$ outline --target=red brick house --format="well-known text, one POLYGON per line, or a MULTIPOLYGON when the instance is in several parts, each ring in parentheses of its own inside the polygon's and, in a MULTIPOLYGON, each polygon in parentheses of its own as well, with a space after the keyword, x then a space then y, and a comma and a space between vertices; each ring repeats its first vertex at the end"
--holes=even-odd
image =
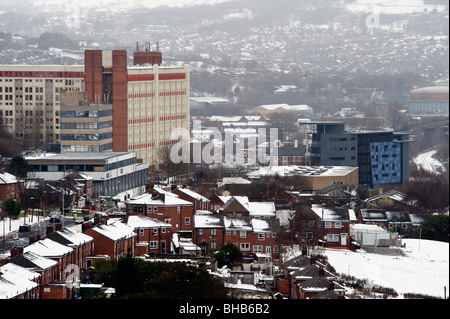
POLYGON ((128 216, 133 215, 140 215, 149 217, 172 225, 172 232, 184 231, 188 232, 192 232, 193 228, 193 217, 194 213, 193 208, 193 203, 187 201, 179 198, 178 195, 169 193, 161 193, 154 196, 151 194, 146 193, 126 203, 126 211, 128 216))
POLYGON ((53 260, 58 262, 55 279, 56 281, 65 280, 66 278, 66 269, 69 265, 73 264, 74 258, 74 249, 70 247, 63 245, 48 238, 44 238, 29 245, 24 248, 24 252, 30 252, 53 260))
POLYGON ((19 200, 20 189, 20 180, 19 180, 13 175, 4 171, 4 170, 0 169, 0 201, 3 201, 8 198, 12 198, 16 200, 19 200))
POLYGON ((200 247, 206 253, 220 250, 225 243, 233 243, 238 247, 245 257, 254 256, 260 254, 268 255, 273 259, 278 258, 278 246, 276 238, 280 228, 279 219, 268 219, 266 220, 247 217, 228 217, 217 214, 210 214, 204 213, 196 213, 194 221, 195 227, 193 235, 193 242, 200 247))
POLYGON ((72 263, 76 265, 81 269, 88 269, 88 256, 94 255, 94 238, 82 233, 73 231, 72 229, 66 227, 50 234, 46 237, 63 245, 70 247, 74 250, 72 263))
POLYGON ((134 215, 126 216, 125 223, 137 233, 136 256, 147 254, 168 254, 170 251, 170 246, 172 235, 172 225, 146 216, 134 215))
POLYGON ((134 229, 119 221, 117 221, 108 225, 102 224, 96 226, 85 231, 84 234, 93 237, 95 242, 94 251, 94 255, 107 255, 110 259, 114 259, 118 260, 119 258, 124 257, 130 252, 134 257, 136 248, 137 235, 134 231, 134 229))
POLYGON ((278 219, 261 219, 246 217, 224 217, 225 235, 225 243, 232 242, 238 247, 245 257, 253 256, 259 254, 263 254, 271 256, 273 260, 279 257, 278 245, 276 239, 280 229, 280 224, 278 219))
POLYGON ((326 243, 327 247, 351 249, 350 224, 357 223, 357 218, 354 210, 346 207, 329 207, 319 204, 313 204, 311 208, 320 220, 321 224, 321 233, 323 241, 326 243))
POLYGON ((39 274, 40 275, 37 282, 39 284, 38 299, 42 299, 44 295, 43 287, 48 286, 59 278, 58 268, 58 262, 54 260, 44 257, 32 252, 23 252, 25 253, 20 253, 11 257, 10 263, 16 264, 21 267, 29 269, 39 274))
POLYGON ((206 209, 209 210, 212 212, 219 212, 219 211, 223 206, 231 197, 229 196, 220 196, 215 193, 213 193, 209 195, 209 207, 206 209))
POLYGON ((255 218, 273 219, 276 218, 276 213, 275 204, 272 202, 250 202, 247 196, 232 196, 223 206, 220 212, 222 215, 230 217, 231 216, 241 216, 255 218))
POLYGON ((201 248, 203 255, 207 255, 213 252, 217 251, 221 249, 225 243, 225 236, 224 217, 219 214, 214 214, 210 212, 206 211, 197 211, 194 217, 194 221, 193 242, 201 248))
POLYGON ((209 199, 197 193, 192 190, 182 187, 184 188, 177 188, 171 191, 173 193, 177 195, 181 199, 192 203, 194 212, 198 210, 208 210, 209 208, 209 199))
POLYGON ((31 269, 25 268, 11 262, 0 267, 0 299, 40 299, 39 290, 39 283, 41 275, 31 269))

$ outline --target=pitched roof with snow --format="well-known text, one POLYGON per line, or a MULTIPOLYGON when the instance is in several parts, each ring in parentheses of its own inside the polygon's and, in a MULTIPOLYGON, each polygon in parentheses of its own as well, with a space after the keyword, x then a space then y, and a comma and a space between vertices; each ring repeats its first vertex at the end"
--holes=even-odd
POLYGON ((388 221, 385 210, 379 209, 361 209, 360 214, 361 212, 362 220, 365 221, 379 221, 377 222, 384 221, 388 221))
POLYGON ((16 256, 11 259, 11 263, 13 263, 23 267, 32 269, 37 270, 45 270, 52 267, 58 265, 58 262, 48 258, 42 256, 30 251, 28 251, 16 256))
POLYGON ((128 201, 126 205, 139 205, 162 206, 190 206, 194 205, 190 202, 183 200, 179 198, 174 194, 170 195, 166 194, 160 194, 154 197, 150 194, 147 193, 133 200, 128 201))
POLYGON ((47 236, 49 238, 53 240, 57 241, 62 244, 70 246, 79 246, 86 243, 94 241, 94 238, 83 233, 74 231, 74 230, 66 227, 66 228, 57 231, 47 236), (62 241, 61 241, 57 238, 56 237, 58 236, 64 240, 62 241))
POLYGON ((12 263, 8 263, 0 268, 0 299, 10 299, 25 293, 30 290, 35 289, 40 285, 32 280, 34 280, 40 277, 40 274, 12 263))
POLYGON ((269 217, 276 216, 276 211, 274 202, 250 202, 247 196, 232 196, 225 204, 222 208, 223 212, 248 212, 251 217, 260 216, 269 217))
POLYGON ((18 183, 18 179, 13 175, 7 172, 1 173, 0 171, 0 184, 14 184, 18 183))
POLYGON ((356 215, 353 209, 345 208, 346 207, 341 208, 333 207, 334 208, 329 207, 319 204, 313 204, 311 208, 316 214, 318 216, 324 221, 357 221, 356 215))
POLYGON ((168 227, 168 228, 172 227, 172 225, 146 216, 136 215, 131 215, 133 216, 128 216, 126 224, 130 227, 134 229, 141 228, 164 228, 168 227))
POLYGON ((101 234, 106 237, 116 241, 120 239, 127 238, 127 239, 138 235, 135 233, 133 228, 121 222, 117 221, 108 225, 100 225, 92 228, 92 230, 97 232, 101 234))
POLYGON ((54 241, 48 238, 45 238, 25 247, 24 248, 24 252, 32 252, 41 256, 46 257, 61 257, 65 255, 69 254, 73 252, 72 248, 61 244, 54 241))
POLYGON ((202 214, 197 214, 197 212, 194 216, 194 227, 197 228, 223 228, 224 226, 224 219, 223 215, 217 214, 208 214, 210 215, 202 214))
POLYGON ((182 192, 187 195, 195 199, 196 200, 205 201, 205 202, 210 200, 200 194, 192 190, 185 188, 178 188, 175 190, 182 192))

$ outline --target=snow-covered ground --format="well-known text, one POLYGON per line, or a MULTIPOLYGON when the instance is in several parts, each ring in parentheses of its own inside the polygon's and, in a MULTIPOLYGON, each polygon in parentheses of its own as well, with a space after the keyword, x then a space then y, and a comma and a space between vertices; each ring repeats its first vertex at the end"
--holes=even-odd
MULTIPOLYGON (((355 252, 344 250, 321 248, 314 252, 327 256, 329 262, 338 273, 352 276, 358 279, 366 279, 375 285, 393 289, 399 294, 414 293, 444 298, 444 287, 446 287, 448 298, 450 289, 449 280, 449 243, 420 239, 401 239, 406 248, 389 248, 393 250, 402 250, 403 255, 394 251, 393 257, 379 254, 368 253, 363 250, 359 250, 355 252)), ((9 228, 9 220, 5 220, 5 233, 16 232, 23 223, 23 218, 11 222, 11 232, 9 228)), ((301 254, 297 248, 285 255, 285 260, 301 254)), ((3 236, 3 221, 0 221, 0 237, 3 236)), ((31 218, 27 217, 27 223, 32 223, 31 218)), ((37 217, 33 217, 33 224, 37 221, 37 217)))
POLYGON ((421 167, 426 170, 430 172, 438 173, 439 172, 445 171, 445 166, 439 161, 433 157, 437 152, 437 150, 432 150, 434 151, 431 151, 420 154, 415 158, 414 159, 414 163, 415 163, 417 167, 421 167))
MULTIPOLYGON (((414 239, 403 239, 402 243, 406 244, 406 248, 389 248, 397 250, 401 249, 405 256, 397 255, 394 251, 394 256, 389 256, 378 254, 368 253, 363 250, 359 250, 355 252, 344 250, 321 248, 314 252, 327 256, 329 262, 337 273, 352 276, 358 279, 366 279, 372 284, 387 288, 393 288, 399 295, 400 299, 404 293, 414 293, 443 298, 445 286, 447 290, 447 298, 449 295, 449 243, 435 241, 414 239)), ((295 255, 300 254, 300 252, 292 252, 291 255, 295 255)))

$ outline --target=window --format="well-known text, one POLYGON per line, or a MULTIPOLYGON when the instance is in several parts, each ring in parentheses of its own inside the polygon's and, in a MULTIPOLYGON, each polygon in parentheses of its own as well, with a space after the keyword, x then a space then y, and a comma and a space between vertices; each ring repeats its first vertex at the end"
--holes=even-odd
POLYGON ((340 238, 339 234, 328 234, 327 237, 327 241, 330 242, 339 242, 339 236, 340 238))
POLYGON ((325 222, 325 228, 331 228, 331 222, 325 222))
POLYGON ((258 236, 258 240, 260 241, 264 241, 265 237, 265 234, 263 233, 259 233, 258 236))
POLYGON ((198 234, 199 236, 203 236, 203 229, 198 229, 198 234))
POLYGON ((253 248, 253 252, 256 253, 262 253, 263 251, 263 246, 261 245, 254 245, 253 248))
POLYGON ((240 231, 240 238, 246 238, 246 231, 240 231))
POLYGON ((150 249, 157 249, 158 247, 158 241, 150 241, 150 249))
POLYGON ((216 236, 217 234, 217 230, 215 228, 211 228, 210 232, 211 234, 211 236, 216 236))
POLYGON ((216 249, 217 247, 217 243, 213 241, 210 243, 210 249, 216 249))
POLYGON ((153 213, 156 214, 158 213, 158 211, 157 207, 153 207, 153 213))
POLYGON ((179 215, 181 211, 181 207, 179 205, 177 208, 177 212, 179 215))
POLYGON ((190 217, 186 217, 185 220, 185 225, 190 225, 190 217))
POLYGON ((243 251, 250 251, 250 243, 241 243, 240 246, 240 250, 243 251))
POLYGON ((157 228, 153 228, 152 231, 152 235, 156 236, 158 233, 158 229, 157 228))
POLYGON ((342 228, 342 222, 336 222, 335 224, 335 228, 342 228))
POLYGON ((144 236, 144 229, 140 228, 139 230, 139 234, 140 236, 144 236))

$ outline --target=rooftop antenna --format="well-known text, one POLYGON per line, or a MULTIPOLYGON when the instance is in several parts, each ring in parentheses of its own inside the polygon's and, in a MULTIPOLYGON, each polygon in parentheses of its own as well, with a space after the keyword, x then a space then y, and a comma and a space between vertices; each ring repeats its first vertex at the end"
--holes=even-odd
POLYGON ((145 42, 145 48, 146 52, 150 52, 150 42, 145 42))

